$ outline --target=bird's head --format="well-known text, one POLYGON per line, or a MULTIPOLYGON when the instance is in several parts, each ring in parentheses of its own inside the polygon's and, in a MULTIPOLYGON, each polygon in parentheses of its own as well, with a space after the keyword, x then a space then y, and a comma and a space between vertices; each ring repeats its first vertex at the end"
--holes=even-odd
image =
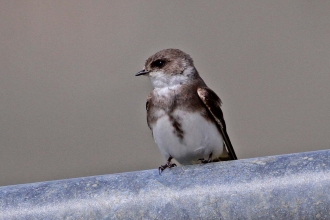
POLYGON ((189 55, 178 49, 164 49, 151 56, 146 60, 145 64, 144 69, 136 74, 136 76, 145 75, 149 76, 154 88, 172 87, 171 86, 186 84, 192 81, 198 77, 198 73, 195 68, 192 59, 189 55))

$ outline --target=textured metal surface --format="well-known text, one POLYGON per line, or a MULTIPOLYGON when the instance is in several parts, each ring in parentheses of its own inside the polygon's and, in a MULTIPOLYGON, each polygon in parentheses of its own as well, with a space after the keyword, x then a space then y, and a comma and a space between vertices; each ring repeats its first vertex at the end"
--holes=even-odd
POLYGON ((72 179, 29 184, 0 187, 0 219, 221 219, 330 219, 330 150, 267 157, 200 165, 176 167, 165 171, 160 176, 157 169, 135 172, 72 179))

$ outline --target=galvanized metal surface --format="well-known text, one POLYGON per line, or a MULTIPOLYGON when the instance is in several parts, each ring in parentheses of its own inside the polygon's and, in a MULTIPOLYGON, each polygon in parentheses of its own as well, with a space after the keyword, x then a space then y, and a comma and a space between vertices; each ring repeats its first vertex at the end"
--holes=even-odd
POLYGON ((0 219, 231 219, 330 219, 330 150, 320 151, 278 156, 274 156, 200 165, 177 167, 165 170, 160 176, 157 169, 135 172, 53 181, 19 185, 0 187, 0 219))

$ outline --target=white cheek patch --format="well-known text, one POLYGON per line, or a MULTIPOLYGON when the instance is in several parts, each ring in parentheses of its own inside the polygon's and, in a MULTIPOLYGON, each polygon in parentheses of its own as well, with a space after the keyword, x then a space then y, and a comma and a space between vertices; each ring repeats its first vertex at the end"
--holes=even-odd
POLYGON ((195 73, 195 69, 193 67, 189 67, 187 68, 183 71, 183 75, 187 77, 188 77, 195 73))
POLYGON ((171 85, 169 86, 179 85, 184 83, 188 81, 190 79, 186 77, 188 76, 186 76, 182 74, 178 75, 176 75, 171 77, 171 83, 170 81, 171 85))
POLYGON ((166 77, 166 76, 163 71, 158 71, 154 72, 150 72, 149 75, 149 76, 153 78, 166 77))

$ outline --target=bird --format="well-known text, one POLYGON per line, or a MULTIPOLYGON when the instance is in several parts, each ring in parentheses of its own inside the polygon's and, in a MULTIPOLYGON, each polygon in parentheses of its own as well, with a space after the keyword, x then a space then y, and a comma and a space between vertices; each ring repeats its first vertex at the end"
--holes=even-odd
POLYGON ((166 164, 159 166, 159 175, 167 168, 178 166, 171 160, 174 159, 182 165, 186 165, 199 163, 203 164, 213 162, 229 160, 238 160, 227 132, 226 125, 221 107, 222 102, 216 93, 207 86, 199 74, 190 55, 178 49, 164 49, 147 58, 143 69, 134 75, 137 76, 148 76, 151 82, 153 89, 147 99, 146 105, 147 117, 147 123, 152 132, 154 140, 166 161, 166 164))

